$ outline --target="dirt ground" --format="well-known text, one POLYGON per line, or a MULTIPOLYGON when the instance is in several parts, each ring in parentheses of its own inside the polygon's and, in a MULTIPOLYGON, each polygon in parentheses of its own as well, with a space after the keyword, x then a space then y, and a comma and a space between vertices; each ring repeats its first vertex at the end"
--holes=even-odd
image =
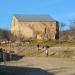
POLYGON ((6 72, 6 70, 9 74, 7 75, 14 75, 12 74, 17 75, 75 75, 75 60, 73 59, 59 58, 45 57, 24 57, 18 61, 13 61, 5 63, 5 66, 4 63, 1 63, 2 66, 0 68, 6 72))

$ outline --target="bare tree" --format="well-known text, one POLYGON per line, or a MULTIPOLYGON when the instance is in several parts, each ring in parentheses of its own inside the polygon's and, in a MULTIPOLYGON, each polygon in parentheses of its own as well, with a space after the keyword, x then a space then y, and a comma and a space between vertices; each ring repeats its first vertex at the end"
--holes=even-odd
POLYGON ((63 23, 59 23, 59 39, 62 39, 63 40, 65 36, 64 33, 65 35, 64 30, 65 32, 65 26, 67 26, 63 23))
POLYGON ((75 30, 75 20, 71 20, 70 25, 70 30, 75 30))
POLYGON ((64 31, 65 29, 66 24, 63 23, 59 23, 59 29, 60 31, 64 31))

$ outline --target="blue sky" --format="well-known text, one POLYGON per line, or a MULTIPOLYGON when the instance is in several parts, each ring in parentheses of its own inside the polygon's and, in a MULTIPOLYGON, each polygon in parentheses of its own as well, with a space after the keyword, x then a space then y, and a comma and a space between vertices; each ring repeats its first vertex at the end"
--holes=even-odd
POLYGON ((11 25, 12 16, 15 14, 48 14, 57 20, 61 22, 63 22, 67 24, 67 26, 64 28, 68 28, 68 25, 70 21, 72 19, 75 17, 75 0, 1 0, 0 3, 0 28, 6 29, 10 29, 11 25))

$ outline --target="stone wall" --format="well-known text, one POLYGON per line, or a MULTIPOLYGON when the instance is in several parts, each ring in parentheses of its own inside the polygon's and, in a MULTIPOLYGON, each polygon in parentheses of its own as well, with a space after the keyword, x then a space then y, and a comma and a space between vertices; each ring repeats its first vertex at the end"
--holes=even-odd
POLYGON ((55 22, 20 22, 14 17, 13 16, 12 24, 11 31, 14 35, 19 36, 26 38, 36 38, 40 40, 43 39, 51 39, 55 40, 56 32, 57 32, 56 29, 57 23, 55 22))

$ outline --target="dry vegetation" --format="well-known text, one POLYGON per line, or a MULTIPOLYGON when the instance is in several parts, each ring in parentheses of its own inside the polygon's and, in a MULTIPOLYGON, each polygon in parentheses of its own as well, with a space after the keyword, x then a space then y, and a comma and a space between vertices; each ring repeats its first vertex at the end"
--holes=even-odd
POLYGON ((29 40, 31 39, 26 40, 22 39, 24 38, 20 39, 22 38, 17 38, 10 34, 10 31, 5 30, 1 30, 0 28, 0 41, 6 41, 4 40, 11 41, 5 44, 1 44, 0 47, 5 49, 8 53, 11 51, 13 51, 19 55, 32 56, 45 56, 45 53, 44 48, 47 44, 50 48, 49 49, 49 56, 53 56, 57 57, 55 56, 60 57, 74 57, 75 53, 75 52, 74 48, 73 50, 70 48, 69 50, 69 46, 70 47, 75 47, 75 27, 71 26, 71 28, 69 30, 63 31, 58 32, 60 33, 59 36, 59 40, 54 40, 56 41, 50 40, 44 40, 40 41, 36 40, 29 40), (38 53, 38 48, 37 47, 38 43, 40 46, 40 50, 38 53), (61 48, 60 50, 59 48, 60 46, 61 48), (55 47, 56 47, 58 48, 54 48, 55 47), (66 51, 65 49, 66 46, 66 51))
POLYGON ((44 48, 47 44, 50 48, 48 48, 48 52, 50 57, 52 56, 53 57, 69 57, 73 58, 75 55, 75 45, 74 47, 75 42, 67 41, 59 41, 61 42, 57 41, 33 41, 29 42, 23 42, 15 43, 11 43, 0 45, 0 47, 5 49, 6 51, 6 52, 10 53, 8 52, 13 51, 18 55, 31 56, 46 56, 44 48), (41 45, 40 46, 39 50, 38 52, 37 44, 41 45))

